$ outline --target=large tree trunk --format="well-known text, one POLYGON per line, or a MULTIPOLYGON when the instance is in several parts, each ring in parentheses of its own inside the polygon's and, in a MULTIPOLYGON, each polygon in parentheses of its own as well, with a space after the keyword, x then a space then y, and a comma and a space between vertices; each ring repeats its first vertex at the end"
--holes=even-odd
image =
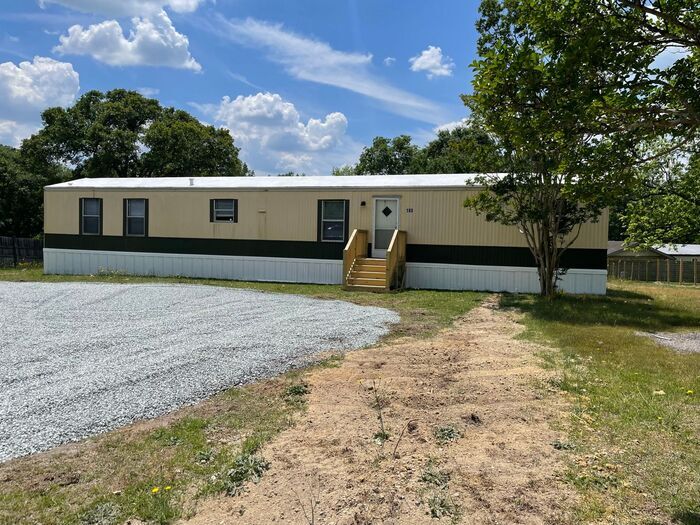
POLYGON ((543 245, 539 246, 539 255, 535 257, 538 261, 538 275, 540 286, 540 295, 546 297, 553 297, 556 291, 556 283, 558 266, 557 247, 551 246, 551 242, 547 242, 543 245))
MULTIPOLYGON (((530 247, 536 261, 540 286, 540 295, 549 298, 555 296, 560 252, 558 244, 558 219, 556 216, 555 207, 551 206, 549 217, 540 224, 534 225, 529 225, 529 229, 535 234, 532 237, 534 241, 530 247)), ((527 244, 531 244, 529 238, 527 244)))

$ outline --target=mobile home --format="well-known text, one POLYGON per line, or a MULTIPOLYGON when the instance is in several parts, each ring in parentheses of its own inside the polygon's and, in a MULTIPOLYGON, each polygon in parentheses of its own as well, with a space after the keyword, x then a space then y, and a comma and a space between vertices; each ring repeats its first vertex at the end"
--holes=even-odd
MULTIPOLYGON (((466 197, 479 189, 466 183, 470 175, 421 175, 321 177, 281 177, 81 179, 45 187, 44 270, 50 274, 95 274, 101 272, 122 272, 135 275, 180 276, 242 280, 337 284, 351 288, 386 289, 394 287, 435 289, 537 292, 539 288, 534 259, 517 227, 490 223, 462 205, 466 197)), ((562 265, 568 269, 559 286, 567 292, 604 294, 606 284, 607 213, 597 222, 584 225, 576 243, 564 254, 562 265)))

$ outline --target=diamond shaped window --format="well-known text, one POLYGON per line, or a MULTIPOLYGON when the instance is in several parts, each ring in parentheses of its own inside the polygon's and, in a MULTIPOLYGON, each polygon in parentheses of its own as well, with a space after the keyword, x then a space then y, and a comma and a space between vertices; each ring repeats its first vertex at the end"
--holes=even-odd
POLYGON ((392 212, 392 211, 387 205, 382 211, 382 212, 387 218, 392 212))

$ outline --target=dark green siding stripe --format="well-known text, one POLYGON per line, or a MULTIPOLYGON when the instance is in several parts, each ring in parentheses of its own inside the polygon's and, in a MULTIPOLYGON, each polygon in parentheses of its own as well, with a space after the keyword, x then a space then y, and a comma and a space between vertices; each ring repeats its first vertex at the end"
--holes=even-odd
MULTIPOLYGON (((55 234, 45 234, 45 248, 109 251, 246 256, 342 260, 344 243, 304 241, 172 238, 152 237, 90 236, 55 234)), ((407 249, 407 262, 415 262, 499 266, 535 267, 534 260, 528 248, 487 246, 457 246, 408 244, 407 249)), ((566 268, 606 269, 606 249, 569 249, 563 255, 562 266, 566 268)), ((371 255, 371 244, 368 251, 371 255)))
MULTIPOLYGON (((473 265, 529 267, 536 267, 534 258, 528 248, 514 247, 486 246, 421 245, 408 244, 406 258, 408 262, 441 263, 473 265)), ((562 268, 583 269, 607 269, 607 249, 570 249, 565 251, 562 257, 561 263, 562 268)))
POLYGON ((86 250, 167 253, 213 255, 275 257, 321 259, 342 259, 344 244, 340 243, 305 241, 287 241, 210 239, 119 236, 93 236, 88 239, 84 236, 57 234, 45 234, 45 248, 52 248, 86 250))

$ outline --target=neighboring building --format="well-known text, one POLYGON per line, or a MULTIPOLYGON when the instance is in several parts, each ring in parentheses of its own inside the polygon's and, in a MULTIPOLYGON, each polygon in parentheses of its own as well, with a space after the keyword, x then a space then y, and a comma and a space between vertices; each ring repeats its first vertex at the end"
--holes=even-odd
POLYGON ((609 262, 637 259, 655 260, 658 259, 664 260, 668 259, 678 261, 682 260, 687 261, 700 260, 700 245, 695 244, 661 245, 647 249, 639 250, 635 250, 633 246, 627 248, 623 246, 623 241, 608 241, 608 247, 607 254, 609 262))
POLYGON ((675 245, 661 245, 646 249, 635 250, 633 246, 626 248, 621 241, 608 241, 608 273, 610 277, 646 281, 653 281, 687 283, 697 284, 699 279, 700 245, 683 244, 675 245))
MULTIPOLYGON (((533 257, 517 227, 490 223, 462 205, 466 197, 479 189, 465 185, 469 175, 399 175, 395 176, 184 178, 82 179, 45 187, 45 273, 90 274, 115 271, 141 275, 182 276, 245 280, 339 284, 355 287, 390 287, 389 267, 406 261, 397 284, 412 288, 538 292, 539 286, 533 257)), ((608 221, 606 212, 597 223, 585 224, 573 246, 563 254, 562 264, 568 269, 559 286, 567 292, 605 294, 606 284, 606 253, 608 221)))
POLYGON ((656 248, 657 250, 667 256, 672 257, 676 260, 691 261, 700 261, 700 244, 680 244, 676 245, 664 245, 656 248))

